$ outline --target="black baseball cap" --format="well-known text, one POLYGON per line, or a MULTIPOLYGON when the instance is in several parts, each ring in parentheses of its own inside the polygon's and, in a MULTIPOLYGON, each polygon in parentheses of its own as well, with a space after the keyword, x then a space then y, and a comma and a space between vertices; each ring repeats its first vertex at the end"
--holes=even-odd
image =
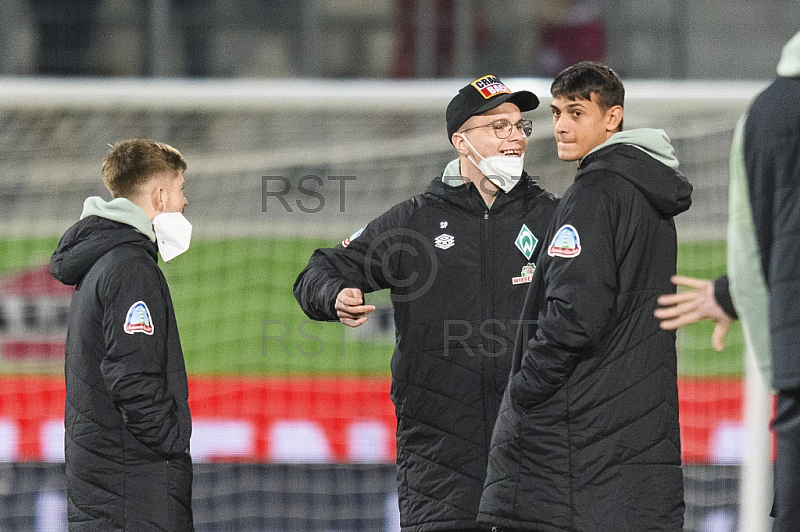
POLYGON ((491 75, 486 75, 475 80, 459 90, 458 94, 449 102, 446 112, 446 117, 448 140, 451 140, 453 134, 472 116, 484 113, 506 102, 514 103, 523 112, 536 109, 539 104, 539 100, 533 92, 525 91, 512 92, 498 77, 491 75))

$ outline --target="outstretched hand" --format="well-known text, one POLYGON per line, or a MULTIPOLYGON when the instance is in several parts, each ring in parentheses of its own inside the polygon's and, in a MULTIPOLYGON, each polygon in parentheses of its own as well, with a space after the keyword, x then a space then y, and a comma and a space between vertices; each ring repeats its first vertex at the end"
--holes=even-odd
POLYGON ((335 309, 340 322, 351 327, 358 327, 367 321, 368 315, 375 310, 375 305, 365 305, 363 294, 360 289, 354 288, 344 288, 337 296, 335 304, 335 309))
POLYGON ((676 286, 689 288, 691 290, 672 294, 666 294, 659 297, 657 301, 660 306, 654 313, 657 318, 661 320, 660 328, 667 330, 674 330, 685 325, 702 320, 710 320, 715 322, 715 327, 712 337, 712 347, 717 351, 722 351, 726 335, 733 320, 716 301, 714 293, 714 285, 712 281, 677 275, 670 279, 676 286))

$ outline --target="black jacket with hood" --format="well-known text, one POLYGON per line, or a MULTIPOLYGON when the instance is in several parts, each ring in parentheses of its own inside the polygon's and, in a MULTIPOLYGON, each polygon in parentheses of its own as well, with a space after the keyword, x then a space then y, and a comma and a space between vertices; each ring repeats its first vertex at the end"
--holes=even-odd
POLYGON ((719 304, 731 317, 740 319, 748 352, 753 355, 766 384, 777 390, 800 390, 800 322, 797 318, 796 302, 800 293, 800 270, 797 266, 800 253, 800 128, 800 31, 784 47, 777 68, 778 77, 755 98, 750 108, 741 117, 734 134, 731 151, 728 217, 728 275, 715 280, 714 294, 719 304))
POLYGON ((527 330, 521 328, 515 348, 510 382, 504 396, 492 440, 486 483, 480 507, 480 521, 502 527, 541 532, 603 532, 682 531, 684 509, 679 428, 675 333, 661 330, 654 314, 658 295, 675 291, 669 279, 676 269, 676 235, 673 216, 689 208, 691 187, 679 171, 666 135, 657 130, 637 130, 616 134, 582 160, 573 185, 566 192, 553 219, 521 317, 532 321, 527 330))
MULTIPOLYGON (((476 528, 477 511, 485 475, 489 441, 509 373, 513 340, 531 272, 558 200, 526 176, 507 194, 501 192, 488 210, 476 187, 456 176, 457 187, 446 183, 441 177, 432 181, 425 193, 398 204, 337 248, 316 250, 294 285, 295 296, 308 317, 318 320, 337 320, 334 304, 337 294, 345 287, 358 287, 365 293, 381 289, 391 289, 397 342, 391 363, 393 400, 397 417, 397 465, 401 526, 407 532, 476 528)), ((448 166, 445 177, 459 174, 457 161, 448 166)))
POLYGON ((760 255, 762 271, 769 293, 768 301, 770 341, 773 366, 773 386, 778 390, 800 389, 800 321, 797 309, 797 299, 800 294, 800 159, 800 58, 800 37, 796 36, 785 48, 778 70, 781 75, 753 101, 744 128, 743 150, 754 231, 760 255))
POLYGON ((107 203, 99 198, 88 198, 80 221, 66 231, 51 259, 51 274, 64 284, 76 286, 69 311, 65 366, 66 388, 65 423, 65 449, 69 527, 71 531, 192 531, 191 493, 192 465, 188 451, 191 429, 186 372, 169 289, 157 262, 157 249, 150 220, 142 210, 123 198, 107 203))

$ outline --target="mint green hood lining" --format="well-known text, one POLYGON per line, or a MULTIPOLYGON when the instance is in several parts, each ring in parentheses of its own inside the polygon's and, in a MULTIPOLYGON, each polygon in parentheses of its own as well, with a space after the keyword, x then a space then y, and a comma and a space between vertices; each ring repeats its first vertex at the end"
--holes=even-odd
POLYGON ((678 169, 679 163, 674 154, 674 150, 666 133, 660 129, 641 128, 632 130, 618 132, 613 134, 608 140, 592 149, 587 155, 611 145, 620 144, 624 144, 631 145, 643 151, 655 159, 672 169, 678 169))
MULTIPOLYGON (((444 184, 453 187, 464 185, 465 181, 461 175, 460 166, 460 159, 454 159, 447 164, 443 173, 442 180, 444 184)), ((486 204, 487 209, 491 209, 492 205, 490 204, 486 204)))
POLYGON ((798 32, 788 42, 783 48, 781 57, 777 66, 777 75, 784 77, 800 77, 800 32, 798 32))
POLYGON ((771 386, 772 378, 771 342, 769 318, 769 296, 761 265, 761 259, 755 232, 744 157, 744 128, 747 116, 745 112, 738 123, 734 133, 729 164, 730 171, 729 206, 727 237, 727 264, 730 294, 741 323, 746 347, 746 355, 754 358, 767 387, 771 386))
POLYGON ((151 219, 147 215, 142 209, 126 198, 117 198, 107 202, 100 197, 96 196, 92 196, 85 200, 82 213, 80 217, 81 220, 89 216, 97 216, 131 226, 138 232, 148 237, 152 242, 156 241, 151 219))
POLYGON ((457 158, 449 162, 445 168, 442 177, 442 181, 447 185, 456 187, 465 183, 461 175, 460 168, 460 159, 457 158))

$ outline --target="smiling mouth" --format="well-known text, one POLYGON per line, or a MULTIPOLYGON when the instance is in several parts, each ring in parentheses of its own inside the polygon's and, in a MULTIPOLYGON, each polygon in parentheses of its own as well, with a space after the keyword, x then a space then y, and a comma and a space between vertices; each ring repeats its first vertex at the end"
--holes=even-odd
POLYGON ((521 150, 501 150, 501 154, 504 156, 507 156, 520 157, 522 154, 521 150))

